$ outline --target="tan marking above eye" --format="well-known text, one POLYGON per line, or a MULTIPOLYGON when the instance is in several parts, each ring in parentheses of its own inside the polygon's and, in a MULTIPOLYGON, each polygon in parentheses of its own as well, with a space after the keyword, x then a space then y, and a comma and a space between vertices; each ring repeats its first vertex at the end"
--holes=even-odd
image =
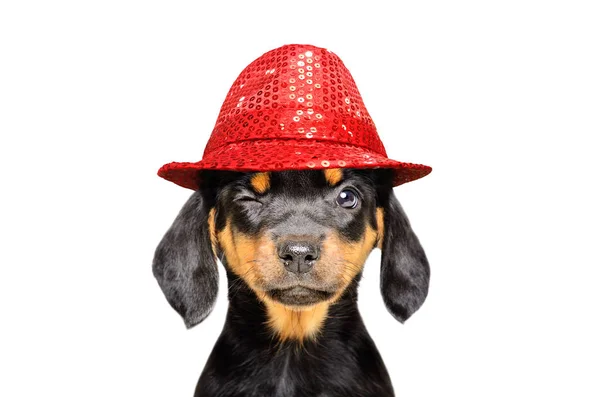
POLYGON ((329 184, 329 185, 334 186, 336 185, 342 180, 343 176, 343 172, 341 169, 337 168, 335 169, 325 169, 324 172, 325 178, 329 184))
POLYGON ((252 175, 250 182, 252 187, 257 193, 262 194, 266 192, 270 187, 270 174, 267 172, 260 172, 252 175))

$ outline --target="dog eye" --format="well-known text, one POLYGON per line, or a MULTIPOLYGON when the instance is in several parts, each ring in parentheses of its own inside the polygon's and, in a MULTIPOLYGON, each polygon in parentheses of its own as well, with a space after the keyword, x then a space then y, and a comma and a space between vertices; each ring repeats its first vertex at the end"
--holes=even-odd
POLYGON ((244 202, 249 203, 253 202, 260 203, 260 201, 255 197, 251 195, 247 194, 241 194, 239 195, 233 199, 233 201, 238 202, 244 202))
POLYGON ((341 207, 351 209, 356 208, 359 200, 357 195, 354 191, 346 189, 340 192, 336 199, 336 203, 341 207))

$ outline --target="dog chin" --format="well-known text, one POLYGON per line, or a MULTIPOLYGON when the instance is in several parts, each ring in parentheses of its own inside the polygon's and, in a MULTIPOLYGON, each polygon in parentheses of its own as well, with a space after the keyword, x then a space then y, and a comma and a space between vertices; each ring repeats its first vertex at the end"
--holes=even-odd
POLYGON ((266 292, 275 301, 287 306, 290 306, 300 308, 307 308, 314 305, 328 300, 332 298, 334 294, 331 292, 300 286, 294 286, 294 287, 279 289, 272 289, 266 292))

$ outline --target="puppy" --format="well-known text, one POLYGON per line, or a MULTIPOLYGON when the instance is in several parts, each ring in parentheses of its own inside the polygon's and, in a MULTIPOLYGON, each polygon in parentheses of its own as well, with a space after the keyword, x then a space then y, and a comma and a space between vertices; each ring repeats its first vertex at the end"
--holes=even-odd
POLYGON ((195 393, 195 397, 306 396, 339 397, 344 396, 385 397, 394 395, 390 378, 379 354, 363 323, 357 307, 357 289, 366 258, 375 247, 382 249, 380 286, 385 306, 396 319, 403 323, 421 306, 427 295, 430 271, 425 254, 392 190, 392 171, 385 170, 325 169, 319 170, 247 173, 217 171, 201 173, 202 188, 191 196, 158 246, 153 263, 153 272, 169 303, 183 318, 187 327, 192 327, 204 320, 211 310, 216 299, 218 285, 217 256, 225 267, 229 288, 229 305, 226 323, 201 375, 195 393))

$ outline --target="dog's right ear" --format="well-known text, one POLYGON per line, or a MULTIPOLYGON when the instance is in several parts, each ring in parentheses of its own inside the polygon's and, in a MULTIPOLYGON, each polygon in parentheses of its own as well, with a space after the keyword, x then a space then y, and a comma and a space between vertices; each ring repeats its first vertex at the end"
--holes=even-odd
POLYGON ((183 317, 186 327, 191 328, 204 320, 212 310, 215 302, 218 290, 218 272, 216 259, 212 247, 212 231, 214 231, 214 212, 198 190, 190 198, 183 207, 171 227, 166 233, 156 250, 153 262, 153 273, 170 305, 183 317))

